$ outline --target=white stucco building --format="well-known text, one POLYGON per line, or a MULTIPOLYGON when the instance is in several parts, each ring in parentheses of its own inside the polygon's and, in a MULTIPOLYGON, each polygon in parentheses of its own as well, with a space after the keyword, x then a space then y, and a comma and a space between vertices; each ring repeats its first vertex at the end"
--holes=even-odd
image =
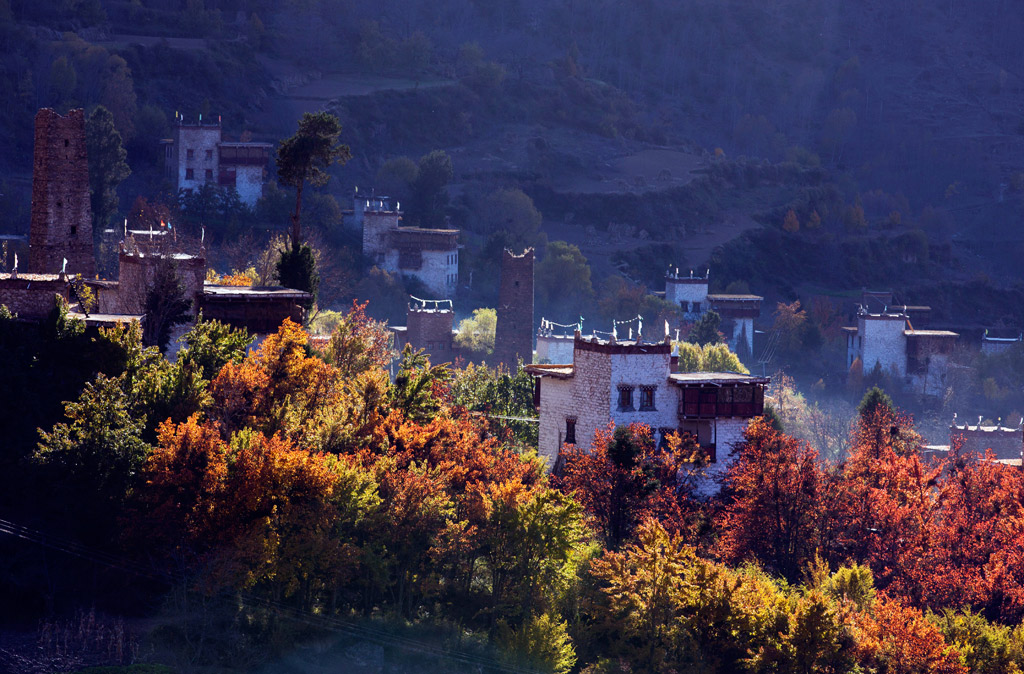
POLYGON ((458 239, 459 229, 431 229, 400 226, 401 212, 396 208, 392 209, 386 198, 377 197, 366 200, 360 214, 363 230, 363 253, 369 262, 384 270, 419 279, 429 290, 435 298, 452 299, 458 286, 458 266, 459 262, 458 239))
POLYGON ((850 369, 859 358, 862 373, 866 375, 877 369, 903 384, 905 388, 921 395, 932 396, 942 395, 945 390, 948 365, 959 334, 951 331, 913 329, 905 312, 900 310, 871 313, 862 308, 857 312, 857 326, 842 328, 847 336, 846 368, 850 369))
POLYGON ((740 344, 745 343, 748 355, 753 353, 754 320, 759 318, 763 297, 751 294, 709 294, 709 274, 694 276, 692 269, 688 275, 681 274, 679 269, 670 269, 666 276, 665 300, 681 306, 686 321, 695 321, 712 309, 722 317, 721 330, 726 336, 731 350, 737 351, 740 344))
POLYGON ((670 343, 609 342, 593 338, 585 339, 576 334, 571 364, 528 365, 526 370, 535 377, 535 399, 540 415, 538 450, 550 469, 556 467, 563 444, 589 447, 597 430, 607 428, 611 421, 617 426, 636 422, 651 426, 657 440, 674 431, 692 433, 712 460, 707 470, 711 476, 723 474, 731 462, 733 447, 742 440, 742 434, 750 418, 763 414, 764 387, 769 378, 733 373, 673 373, 670 343))
POLYGON ((164 141, 165 163, 165 174, 174 184, 176 190, 192 190, 209 183, 220 187, 236 189, 241 201, 251 207, 259 200, 263 192, 272 145, 268 143, 252 142, 228 142, 223 140, 220 118, 215 122, 187 123, 179 116, 173 130, 173 137, 164 141))

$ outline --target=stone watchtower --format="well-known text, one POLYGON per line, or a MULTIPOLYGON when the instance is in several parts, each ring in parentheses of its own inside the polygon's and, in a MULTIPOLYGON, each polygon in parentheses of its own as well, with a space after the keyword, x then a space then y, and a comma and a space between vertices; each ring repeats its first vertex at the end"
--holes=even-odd
POLYGON ((534 251, 531 247, 521 255, 516 255, 506 248, 502 256, 494 357, 495 363, 503 365, 511 372, 515 373, 518 358, 528 364, 532 362, 534 303, 534 251))
POLYGON ((89 278, 95 276, 95 270, 84 113, 82 109, 73 110, 63 117, 50 108, 43 108, 35 116, 35 126, 30 238, 30 254, 28 268, 29 273, 55 273, 61 271, 63 258, 67 259, 67 272, 89 278))

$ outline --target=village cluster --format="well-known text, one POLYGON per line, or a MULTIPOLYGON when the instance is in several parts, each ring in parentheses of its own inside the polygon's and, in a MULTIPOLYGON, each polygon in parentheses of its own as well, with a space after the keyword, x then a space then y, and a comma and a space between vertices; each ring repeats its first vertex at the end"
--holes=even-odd
MULTIPOLYGON (((769 376, 731 372, 678 372, 674 339, 680 325, 648 326, 626 320, 608 332, 583 333, 581 324, 560 324, 534 314, 534 250, 502 254, 494 356, 489 365, 514 370, 522 363, 535 382, 535 403, 539 419, 539 455, 555 470, 564 444, 588 447, 598 430, 636 422, 648 425, 660 440, 673 431, 691 432, 708 454, 711 474, 723 474, 750 418, 763 414, 769 376)), ((275 331, 286 317, 301 323, 309 294, 288 288, 224 286, 208 283, 204 243, 189 249, 168 231, 120 231, 117 280, 96 279, 83 113, 76 109, 63 116, 45 108, 36 115, 29 255, 0 276, 0 302, 22 320, 41 320, 53 310, 55 294, 68 304, 70 315, 93 327, 146 319, 146 298, 160 263, 172 263, 192 302, 192 312, 264 336, 275 331), (84 284, 96 301, 92 311, 81 305, 79 284, 84 284)), ((403 226, 400 206, 385 198, 355 194, 352 223, 362 230, 363 256, 382 269, 418 279, 434 297, 410 298, 405 326, 391 326, 396 352, 406 345, 425 352, 434 363, 452 363, 467 357, 456 344, 454 299, 459 282, 459 230, 403 226)), ((942 395, 959 333, 927 328, 929 307, 896 305, 891 292, 864 292, 855 311, 856 325, 847 328, 846 369, 859 359, 865 373, 878 368, 923 397, 942 395)), ((187 124, 179 118, 165 151, 166 171, 180 190, 210 182, 235 188, 243 202, 254 203, 261 193, 272 146, 264 143, 222 142, 220 123, 187 124)), ((683 322, 694 322, 711 310, 722 318, 721 329, 732 349, 754 354, 763 297, 756 295, 711 293, 709 275, 671 268, 665 275, 664 298, 680 308, 683 322)), ((968 448, 993 450, 1000 461, 1020 465, 1024 438, 1022 428, 974 425, 953 419, 949 432, 965 436, 968 448)), ((1020 336, 985 336, 981 349, 1004 349, 1021 340, 1020 336)), ((933 446, 927 451, 942 454, 949 446, 933 446)))

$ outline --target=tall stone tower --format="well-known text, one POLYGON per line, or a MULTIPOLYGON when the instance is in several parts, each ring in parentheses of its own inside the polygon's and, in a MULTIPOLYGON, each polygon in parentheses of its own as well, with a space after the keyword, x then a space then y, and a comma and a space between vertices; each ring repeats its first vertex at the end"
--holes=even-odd
POLYGON ((531 247, 521 255, 516 255, 506 248, 503 253, 500 274, 500 282, 494 355, 496 364, 504 365, 510 372, 515 372, 518 358, 528 364, 532 362, 532 353, 534 324, 534 251, 531 247))
POLYGON ((35 116, 33 184, 31 208, 30 249, 28 269, 29 273, 55 273, 61 271, 63 258, 67 259, 67 272, 89 278, 95 276, 95 270, 84 113, 82 109, 73 110, 63 117, 50 108, 43 108, 35 116))

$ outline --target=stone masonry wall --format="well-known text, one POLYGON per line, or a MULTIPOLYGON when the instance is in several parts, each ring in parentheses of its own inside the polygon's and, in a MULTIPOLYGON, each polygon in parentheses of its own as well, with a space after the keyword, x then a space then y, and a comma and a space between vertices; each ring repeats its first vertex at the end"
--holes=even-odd
POLYGON ((519 256, 506 249, 502 255, 495 346, 495 362, 502 364, 511 371, 515 370, 519 358, 525 363, 532 363, 534 324, 534 251, 531 247, 519 256))
MULTIPOLYGON (((378 265, 382 264, 389 248, 390 232, 398 229, 399 215, 398 211, 387 211, 365 210, 363 217, 363 225, 362 248, 364 256, 372 263, 378 265)), ((397 270, 397 262, 393 268, 397 270)))
POLYGON ((263 191, 265 167, 257 165, 241 165, 235 167, 236 173, 236 182, 235 187, 241 201, 251 207, 262 197, 263 191))
POLYGON ((175 127, 174 155, 178 189, 197 189, 208 181, 217 184, 219 163, 218 152, 218 144, 221 139, 221 129, 219 125, 180 125, 175 127), (192 170, 192 178, 188 177, 188 170, 192 170), (211 171, 208 179, 206 171, 211 171))
POLYGON ((17 278, 12 278, 10 274, 0 274, 0 304, 5 306, 20 318, 38 320, 46 317, 54 307, 54 298, 56 294, 69 301, 69 290, 67 281, 56 274, 36 274, 20 273, 17 278))
POLYGON ((458 275, 457 250, 449 251, 422 251, 422 264, 420 270, 411 274, 423 282, 438 299, 448 299, 453 298, 457 287, 458 275))
POLYGON ((407 314, 407 328, 406 339, 414 350, 423 349, 429 356, 432 363, 444 363, 453 361, 452 327, 453 329, 454 314, 452 310, 418 309, 410 308, 407 314))
POLYGON ((589 449, 596 430, 606 428, 610 420, 611 363, 608 353, 575 351, 575 373, 572 378, 564 380, 548 377, 541 378, 541 410, 538 447, 538 453, 546 462, 549 469, 554 467, 565 434, 567 417, 576 417, 576 438, 578 447, 589 449))
POLYGON ((962 453, 976 453, 983 456, 987 449, 991 449, 997 459, 1021 459, 1024 448, 1024 432, 1021 428, 1012 429, 999 427, 969 426, 953 426, 950 430, 951 436, 959 435, 963 437, 964 443, 962 453))
MULTIPOLYGON (((157 266, 162 258, 158 256, 121 253, 119 278, 117 292, 108 300, 105 293, 101 293, 101 311, 107 313, 144 314, 146 297, 155 277, 157 266)), ((192 314, 197 310, 202 295, 205 276, 205 258, 195 256, 179 255, 172 261, 177 267, 177 272, 185 287, 187 297, 193 301, 192 314)))
POLYGON ((679 397, 678 388, 669 384, 670 364, 670 355, 666 349, 660 349, 656 352, 647 354, 611 354, 611 375, 609 385, 611 419, 619 426, 634 423, 642 423, 652 427, 656 437, 659 428, 676 428, 678 424, 678 407, 679 397), (655 410, 640 410, 641 386, 651 386, 655 388, 654 400, 655 410), (633 409, 618 410, 619 386, 632 386, 633 409))
POLYGON ((666 300, 677 305, 683 305, 684 310, 688 304, 701 305, 707 301, 709 282, 705 279, 674 279, 670 277, 666 279, 666 300))
POLYGON ((67 272, 89 278, 95 276, 88 165, 85 141, 85 122, 83 109, 75 109, 63 117, 50 108, 38 110, 35 121, 30 239, 30 255, 27 267, 29 273, 53 274, 62 270, 63 258, 67 259, 67 272))
POLYGON ((876 363, 881 367, 882 371, 894 375, 902 380, 906 373, 906 337, 904 333, 906 321, 904 316, 883 316, 862 315, 858 322, 858 334, 863 339, 861 353, 864 374, 866 375, 873 371, 876 363))

